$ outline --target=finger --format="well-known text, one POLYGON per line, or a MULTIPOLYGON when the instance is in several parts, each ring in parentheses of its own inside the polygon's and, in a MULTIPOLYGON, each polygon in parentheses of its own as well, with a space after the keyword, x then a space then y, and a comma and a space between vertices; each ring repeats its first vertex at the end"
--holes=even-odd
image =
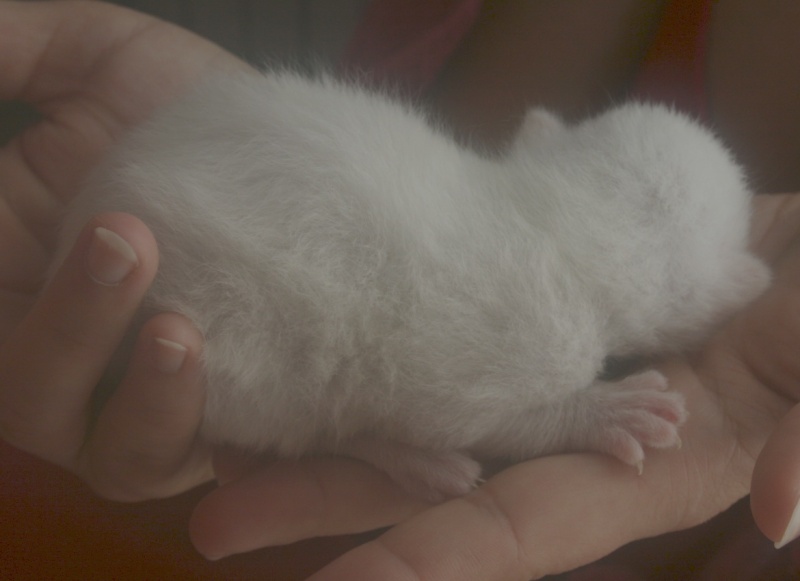
POLYGON ((800 536, 800 406, 795 406, 781 421, 769 438, 758 458, 754 470, 751 489, 751 507, 756 523, 765 535, 776 543, 776 547, 781 547, 800 536))
MULTIPOLYGON (((3 254, 0 263, 6 284, 10 283, 18 290, 28 290, 48 259, 54 229, 62 203, 74 195, 87 170, 119 131, 120 125, 116 109, 97 102, 97 81, 90 78, 148 19, 144 15, 94 2, 19 2, 3 1, 0 7, 0 100, 26 100, 47 114, 44 121, 27 130, 0 150, 0 191, 4 202, 11 211, 6 213, 0 233, 5 248, 29 248, 31 256, 8 252, 3 254), (68 122, 54 119, 63 108, 70 117, 68 122)), ((119 102, 135 102, 134 93, 120 86, 115 93, 119 102)), ((135 80, 145 85, 148 81, 137 76, 135 80)), ((128 72, 129 66, 113 67, 128 72)))
POLYGON ((518 465, 497 476, 473 494, 435 507, 395 527, 380 537, 349 552, 312 577, 309 581, 356 581, 378 579, 385 581, 416 581, 433 578, 439 581, 525 580, 565 571, 596 560, 629 541, 664 530, 666 514, 652 496, 644 477, 640 477, 611 459, 590 455, 576 455, 545 458, 518 465))
POLYGON ((69 467, 84 439, 90 396, 108 361, 124 334, 139 303, 155 274, 157 266, 157 247, 151 233, 137 218, 123 214, 106 214, 96 218, 83 230, 71 252, 41 297, 11 336, 0 347, 0 435, 9 442, 53 462, 69 467))
POLYGON ((190 523, 190 533, 196 548, 210 560, 267 546, 281 545, 312 537, 346 534, 366 531, 390 525, 419 512, 430 505, 409 497, 383 474, 362 462, 341 458, 319 458, 297 461, 284 460, 269 464, 243 478, 224 485, 212 492, 197 505, 190 523))
MULTIPOLYGON (((227 65, 241 66, 238 60, 210 42, 187 31, 139 12, 101 2, 68 1, 39 3, 5 1, 0 3, 0 68, 4 74, 0 76, 0 100, 21 100, 40 105, 54 99, 93 93, 87 84, 103 72, 102 65, 110 59, 135 56, 128 64, 135 67, 135 73, 126 84, 133 90, 134 84, 159 80, 165 82, 151 96, 141 93, 119 100, 120 111, 136 111, 135 98, 155 98, 166 89, 178 86, 181 80, 191 77, 217 59, 227 65), (140 42, 140 53, 127 54, 131 41, 140 42), (171 48, 171 62, 164 62, 160 49, 171 48)), ((120 72, 109 70, 104 73, 112 76, 120 72)), ((117 115, 116 110, 97 113, 117 115)))
POLYGON ((125 378, 104 407, 88 442, 82 451, 80 472, 87 482, 102 496, 119 501, 133 501, 172 496, 211 478, 210 451, 200 443, 198 436, 205 401, 201 365, 202 336, 185 318, 176 314, 168 313, 158 315, 146 323, 141 331, 125 378))
POLYGON ((774 390, 787 396, 793 401, 800 399, 800 360, 796 357, 794 347, 800 339, 800 247, 797 243, 797 233, 800 226, 800 194, 775 196, 762 196, 757 199, 754 230, 759 253, 774 263, 774 279, 772 287, 736 319, 732 326, 729 341, 738 358, 745 362, 757 379, 774 390))

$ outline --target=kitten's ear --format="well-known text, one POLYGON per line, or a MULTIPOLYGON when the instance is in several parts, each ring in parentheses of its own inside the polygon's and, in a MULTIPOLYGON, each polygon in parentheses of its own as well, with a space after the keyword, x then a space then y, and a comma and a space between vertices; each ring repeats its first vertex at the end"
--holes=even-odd
POLYGON ((560 132, 564 129, 565 125, 561 118, 549 111, 543 108, 536 107, 528 110, 525 116, 517 136, 517 142, 533 144, 560 132))

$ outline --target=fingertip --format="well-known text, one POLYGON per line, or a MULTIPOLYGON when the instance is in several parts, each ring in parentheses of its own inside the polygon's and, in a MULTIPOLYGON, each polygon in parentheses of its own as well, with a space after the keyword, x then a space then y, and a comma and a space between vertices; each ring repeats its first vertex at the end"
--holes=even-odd
POLYGON ((277 462, 263 465, 245 477, 225 484, 212 491, 197 504, 189 521, 189 535, 196 549, 207 558, 212 560, 265 547, 287 544, 307 537, 304 532, 314 530, 325 508, 320 503, 320 497, 315 483, 308 480, 302 463, 277 462))
POLYGON ((202 335, 186 317, 175 313, 163 313, 153 317, 144 324, 136 339, 126 373, 103 408, 89 442, 84 447, 86 472, 90 483, 101 496, 120 501, 141 500, 171 496, 212 478, 209 447, 198 438, 205 402, 201 357, 203 342, 202 335))
POLYGON ((56 260, 51 266, 47 285, 42 296, 45 301, 67 300, 78 304, 83 300, 96 307, 98 299, 113 298, 119 306, 125 308, 119 301, 127 301, 136 306, 155 276, 158 266, 158 250, 156 240, 147 226, 135 216, 119 212, 109 212, 95 215, 75 234, 65 233, 56 252, 56 260))
POLYGON ((150 413, 137 418, 145 424, 157 425, 169 433, 178 431, 181 427, 187 437, 198 429, 205 401, 202 364, 203 336, 188 318, 176 313, 160 313, 146 321, 139 332, 125 378, 122 382, 109 405, 125 407, 136 406, 142 414, 150 413))
POLYGON ((158 265, 158 250, 155 238, 147 226, 138 218, 130 214, 119 212, 108 212, 96 215, 85 226, 75 246, 77 253, 83 255, 82 260, 84 268, 91 279, 107 286, 113 286, 128 278, 124 277, 117 281, 107 282, 98 278, 93 271, 104 265, 92 265, 93 249, 102 244, 109 247, 110 251, 133 263, 129 276, 136 282, 140 280, 148 284, 155 275, 158 265))
POLYGON ((138 341, 140 346, 149 345, 155 342, 166 348, 178 346, 186 350, 187 356, 192 359, 198 361, 201 357, 204 341, 202 333, 186 316, 177 313, 170 312, 157 314, 144 323, 140 332, 138 341))
POLYGON ((233 552, 225 550, 227 529, 218 525, 217 513, 206 509, 202 499, 189 517, 188 530, 189 538, 196 551, 209 561, 216 561, 233 552))
POLYGON ((757 459, 752 478, 750 503, 754 519, 760 530, 780 548, 800 535, 800 406, 796 406, 783 418, 769 438, 757 459))

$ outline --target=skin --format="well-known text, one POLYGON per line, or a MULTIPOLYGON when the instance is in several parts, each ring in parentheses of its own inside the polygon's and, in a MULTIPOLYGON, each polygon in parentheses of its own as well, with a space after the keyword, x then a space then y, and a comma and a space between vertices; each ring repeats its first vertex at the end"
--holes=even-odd
MULTIPOLYGON (((40 279, 50 254, 58 209, 75 194, 76 185, 118 135, 190 85, 203 71, 243 65, 217 47, 172 26, 103 3, 0 3, 0 99, 29 101, 44 117, 0 151, 1 236, 0 259, 0 435, 9 442, 78 474, 104 497, 128 501, 173 495, 208 479, 212 475, 212 453, 195 435, 204 400, 198 360, 203 341, 188 321, 168 312, 150 321, 142 331, 131 372, 92 425, 89 420, 91 390, 156 270, 157 248, 145 225, 126 214, 103 215, 89 226, 50 286, 42 291, 40 279), (120 235, 137 252, 137 265, 119 285, 99 285, 86 274, 86 255, 96 223, 120 235), (187 347, 187 357, 178 373, 162 373, 153 364, 153 337, 167 338, 187 347)), ((770 539, 779 540, 800 496, 800 412, 792 408, 800 396, 800 364, 795 355, 800 328, 800 195, 760 197, 753 223, 755 249, 775 267, 775 284, 766 294, 721 329, 697 353, 660 362, 658 367, 686 398, 692 415, 682 432, 683 448, 649 453, 642 477, 611 458, 586 453, 536 459, 503 469, 472 494, 431 508, 402 495, 386 477, 355 461, 323 458, 296 462, 242 460, 228 451, 216 451, 213 466, 222 485, 199 502, 189 527, 197 549, 211 558, 317 536, 354 532, 400 523, 375 539, 347 553, 314 576, 315 581, 374 579, 395 580, 522 580, 571 569, 594 560, 632 540, 689 527, 718 514, 750 491, 756 522, 770 539)))
POLYGON ((89 395, 156 271, 157 247, 145 225, 128 215, 104 215, 91 223, 51 285, 40 296, 43 271, 49 261, 60 208, 75 194, 77 185, 113 140, 126 128, 143 119, 155 107, 175 97, 201 73, 213 68, 244 66, 222 50, 198 38, 129 12, 97 4, 25 4, 0 3, 0 37, 2 41, 0 99, 25 101, 35 106, 44 118, 0 150, 3 238, 0 254, 0 433, 7 441, 79 474, 102 496, 120 500, 134 500, 174 494, 211 476, 209 449, 194 437, 204 397, 198 362, 203 340, 189 322, 173 314, 163 314, 143 328, 135 357, 143 364, 132 370, 90 431, 89 395), (138 255, 138 266, 117 286, 98 285, 87 275, 85 256, 93 228, 100 224, 124 238, 138 255), (175 341, 189 350, 179 374, 160 374, 151 362, 154 337, 175 341), (160 64, 163 53, 171 54, 169 64, 160 64))

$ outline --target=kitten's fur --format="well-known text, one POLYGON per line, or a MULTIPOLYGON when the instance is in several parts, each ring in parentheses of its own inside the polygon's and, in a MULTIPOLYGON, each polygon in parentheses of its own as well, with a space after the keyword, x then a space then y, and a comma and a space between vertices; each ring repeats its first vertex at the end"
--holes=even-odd
POLYGON ((122 141, 68 211, 61 240, 61 257, 92 214, 109 210, 128 211, 146 221, 159 242, 161 266, 143 314, 168 310, 187 314, 205 335, 208 400, 204 428, 207 437, 252 450, 271 449, 288 456, 333 451, 369 460, 410 490, 432 497, 466 492, 478 477, 479 467, 467 454, 517 459, 570 450, 601 450, 640 466, 645 446, 663 447, 678 444, 677 426, 685 419, 684 403, 653 370, 614 383, 597 380, 605 356, 681 349, 703 337, 714 324, 761 293, 768 280, 767 268, 747 251, 750 196, 738 167, 715 139, 689 119, 660 107, 631 104, 571 127, 542 110, 530 111, 513 145, 499 159, 482 158, 431 129, 419 115, 386 99, 328 79, 308 80, 287 72, 227 77, 208 82, 122 141))

